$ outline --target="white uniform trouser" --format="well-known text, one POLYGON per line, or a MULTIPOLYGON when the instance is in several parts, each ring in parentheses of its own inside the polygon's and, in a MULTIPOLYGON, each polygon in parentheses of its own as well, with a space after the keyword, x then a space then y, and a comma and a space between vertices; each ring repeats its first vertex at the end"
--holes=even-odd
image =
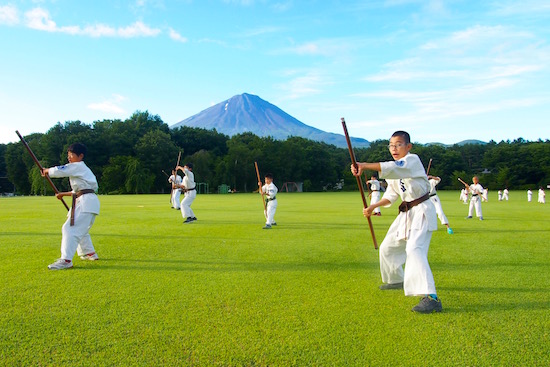
POLYGON ((270 225, 274 223, 274 216, 276 211, 277 205, 277 199, 273 200, 271 200, 267 202, 266 207, 266 214, 265 212, 266 218, 266 225, 270 225))
MULTIPOLYGON (((372 205, 380 201, 380 192, 378 191, 372 191, 371 194, 371 201, 370 205, 372 205)), ((373 210, 373 213, 379 213, 381 212, 380 207, 378 207, 373 210)))
POLYGON ((439 198, 436 193, 436 195, 430 197, 430 199, 434 205, 436 210, 437 215, 442 225, 446 225, 448 224, 448 220, 446 216, 443 211, 439 198))
POLYGON ((468 217, 469 216, 473 216, 474 206, 475 208, 476 216, 478 217, 482 217, 481 202, 479 195, 477 196, 472 196, 470 200, 469 211, 468 217))
POLYGON ((184 198, 181 202, 181 208, 182 217, 185 218, 193 218, 196 216, 191 208, 191 204, 192 204, 196 197, 196 190, 192 190, 185 192, 184 197, 184 198))
POLYGON ((421 229, 411 229, 408 235, 408 239, 397 239, 396 232, 397 230, 395 221, 390 228, 379 249, 380 266, 382 281, 390 284, 404 282, 404 292, 406 296, 412 296, 432 294, 436 294, 435 283, 427 258, 432 232, 428 230, 428 224, 424 222, 421 229))
POLYGON ((178 189, 174 189, 176 190, 172 190, 171 205, 172 207, 176 209, 180 209, 180 197, 181 191, 178 189))
POLYGON ((75 218, 74 225, 70 227, 70 219, 69 217, 62 227, 61 259, 72 260, 76 251, 79 256, 96 252, 95 251, 89 232, 95 220, 97 214, 91 213, 82 213, 75 209, 75 218))

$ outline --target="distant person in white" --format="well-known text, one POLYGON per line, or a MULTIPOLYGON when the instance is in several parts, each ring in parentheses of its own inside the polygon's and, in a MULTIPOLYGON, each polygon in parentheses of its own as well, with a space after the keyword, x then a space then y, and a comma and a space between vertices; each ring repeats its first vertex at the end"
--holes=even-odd
POLYGON ((270 173, 265 173, 265 185, 262 186, 261 181, 257 184, 261 187, 261 194, 265 195, 266 207, 266 212, 264 213, 266 218, 266 223, 263 229, 271 229, 273 225, 276 225, 276 222, 274 221, 274 217, 277 207, 278 202, 277 201, 276 196, 278 192, 278 188, 276 186, 273 182, 273 175, 270 173))
POLYGON ((471 193, 470 203, 469 207, 469 211, 467 219, 471 219, 473 214, 474 208, 475 208, 476 215, 481 221, 483 218, 481 207, 481 201, 480 197, 483 191, 483 188, 481 184, 479 184, 479 180, 477 176, 472 177, 473 184, 468 186, 468 188, 471 193))
POLYGON ((175 170, 173 170, 171 175, 168 180, 168 182, 172 184, 171 199, 171 207, 179 210, 180 208, 180 200, 181 188, 179 187, 182 183, 182 181, 183 181, 181 176, 177 175, 175 170))
MULTIPOLYGON (((376 203, 380 200, 380 183, 375 175, 372 175, 370 180, 367 181, 367 184, 370 184, 371 196, 371 202, 370 204, 372 205, 376 203)), ((381 216, 381 212, 380 207, 376 207, 371 214, 377 216, 381 216)))
POLYGON ((498 201, 502 201, 502 191, 500 190, 498 190, 498 201))
POLYGON ((529 190, 528 188, 527 193, 527 201, 530 202, 532 201, 532 196, 533 194, 530 188, 529 190))
POLYGON ((543 188, 544 187, 540 187, 538 193, 538 203, 540 203, 545 204, 545 192, 543 188))
POLYGON ((502 193, 502 200, 504 200, 508 201, 509 199, 509 192, 507 188, 505 188, 502 193))
POLYGON ((193 165, 192 163, 187 163, 184 167, 177 166, 176 171, 181 170, 183 171, 185 175, 183 179, 182 184, 178 186, 183 190, 184 194, 184 198, 181 202, 181 208, 182 217, 185 219, 184 224, 190 223, 197 220, 196 216, 191 208, 191 204, 192 204, 196 197, 196 185, 194 180, 193 165))
POLYGON ((436 188, 437 184, 441 181, 441 178, 436 176, 428 175, 428 179, 430 186, 430 191, 429 195, 430 199, 434 205, 436 210, 437 215, 442 225, 445 225, 447 228, 447 234, 453 234, 454 232, 450 227, 446 215, 444 214, 440 200, 437 194, 436 188))

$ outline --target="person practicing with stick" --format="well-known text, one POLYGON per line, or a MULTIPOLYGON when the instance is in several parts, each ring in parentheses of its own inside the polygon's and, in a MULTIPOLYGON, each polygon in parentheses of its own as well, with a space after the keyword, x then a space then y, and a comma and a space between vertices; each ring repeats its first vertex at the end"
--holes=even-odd
POLYGON ((434 279, 427 258, 430 243, 433 231, 437 230, 437 219, 434 205, 429 199, 430 185, 423 165, 418 156, 410 153, 412 147, 409 134, 404 131, 396 131, 390 139, 388 147, 394 161, 374 163, 358 162, 356 168, 352 163, 351 172, 358 177, 363 171, 371 170, 380 172, 379 177, 386 179, 387 188, 381 200, 363 209, 363 215, 367 217, 371 216, 375 208, 381 206, 390 207, 399 197, 403 200, 399 207, 399 214, 390 227, 380 247, 380 267, 383 284, 378 288, 382 290, 403 289, 405 296, 422 296, 421 300, 411 311, 422 313, 442 312, 441 300, 437 297, 434 279))
MULTIPOLYGON (((373 174, 371 177, 372 178, 365 183, 370 184, 371 195, 371 205, 377 203, 380 199, 380 183, 377 179, 376 175, 373 174)), ((374 210, 372 215, 378 216, 382 216, 381 215, 380 207, 376 207, 374 210)))
POLYGON ((479 184, 479 180, 477 176, 472 177, 473 185, 469 185, 465 182, 459 178, 459 180, 464 184, 471 194, 470 201, 469 210, 468 215, 466 219, 471 219, 473 215, 474 208, 475 208, 476 216, 480 219, 478 220, 483 220, 482 210, 481 205, 481 196, 483 192, 483 188, 481 184, 479 184))
POLYGON ((260 194, 265 195, 265 200, 266 206, 265 213, 266 221, 265 225, 262 229, 271 229, 273 225, 276 225, 274 218, 278 203, 276 197, 277 192, 278 194, 278 189, 273 182, 273 175, 270 173, 265 173, 265 183, 262 187, 261 181, 258 182, 259 187, 261 187, 260 194))
POLYGON ((430 199, 434 205, 436 210, 437 215, 442 225, 445 225, 447 228, 447 233, 450 234, 454 233, 449 224, 446 216, 443 211, 442 207, 441 202, 437 194, 436 188, 437 184, 441 181, 441 178, 436 176, 428 175, 428 180, 430 184, 430 199))
POLYGON ((177 175, 175 170, 172 170, 172 175, 168 178, 168 182, 172 184, 171 199, 171 207, 175 209, 180 210, 180 200, 181 188, 179 187, 182 183, 183 181, 181 176, 177 175))
POLYGON ((178 165, 175 170, 176 175, 178 170, 182 170, 185 175, 183 179, 181 184, 174 186, 182 189, 184 193, 184 197, 181 203, 181 208, 182 217, 185 219, 183 223, 185 224, 190 223, 197 220, 196 216, 191 208, 191 204, 192 204, 196 197, 196 185, 194 180, 193 165, 192 163, 188 163, 182 167, 178 165))
POLYGON ((56 197, 61 200, 65 196, 72 196, 72 206, 68 213, 68 217, 62 227, 61 256, 57 261, 47 266, 51 270, 69 269, 73 267, 72 260, 76 251, 82 260, 98 260, 98 256, 94 248, 89 232, 100 209, 100 204, 96 192, 98 188, 96 177, 83 161, 87 151, 86 145, 80 143, 76 143, 69 146, 67 155, 69 163, 61 166, 46 168, 41 171, 42 176, 47 176, 55 178, 68 177, 72 191, 56 193, 56 197))

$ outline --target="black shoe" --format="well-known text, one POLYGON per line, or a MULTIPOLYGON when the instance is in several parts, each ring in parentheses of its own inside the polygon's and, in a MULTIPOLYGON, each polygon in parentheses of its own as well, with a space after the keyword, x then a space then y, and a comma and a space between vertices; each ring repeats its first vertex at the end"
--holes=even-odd
POLYGON ((276 226, 277 224, 278 223, 274 222, 270 224, 273 226, 276 226))
POLYGON ((198 218, 194 217, 193 216, 192 221, 196 221, 197 219, 198 218))
POLYGON ((388 284, 384 284, 380 286, 379 287, 380 290, 390 290, 403 289, 403 282, 399 282, 399 283, 388 284))
POLYGON ((185 224, 193 222, 193 218, 191 217, 187 217, 185 221, 183 223, 185 224))
POLYGON ((414 312, 423 313, 441 312, 442 310, 442 306, 441 302, 439 298, 436 300, 429 296, 427 296, 422 298, 418 305, 412 308, 413 313, 414 312))

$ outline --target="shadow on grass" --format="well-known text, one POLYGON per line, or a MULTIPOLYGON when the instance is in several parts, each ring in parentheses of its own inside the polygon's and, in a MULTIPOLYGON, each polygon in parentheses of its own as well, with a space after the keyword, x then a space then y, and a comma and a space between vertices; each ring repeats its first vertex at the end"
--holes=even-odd
POLYGON ((201 271, 216 272, 254 272, 317 271, 345 271, 349 270, 354 271, 371 271, 374 269, 378 270, 379 266, 378 262, 349 262, 345 263, 325 262, 281 262, 277 263, 271 262, 238 262, 216 261, 201 261, 169 259, 148 260, 140 259, 115 259, 101 258, 97 263, 73 268, 75 270, 106 270, 110 269, 121 270, 166 271, 203 272, 201 271), (93 266, 96 264, 102 266, 93 266))

